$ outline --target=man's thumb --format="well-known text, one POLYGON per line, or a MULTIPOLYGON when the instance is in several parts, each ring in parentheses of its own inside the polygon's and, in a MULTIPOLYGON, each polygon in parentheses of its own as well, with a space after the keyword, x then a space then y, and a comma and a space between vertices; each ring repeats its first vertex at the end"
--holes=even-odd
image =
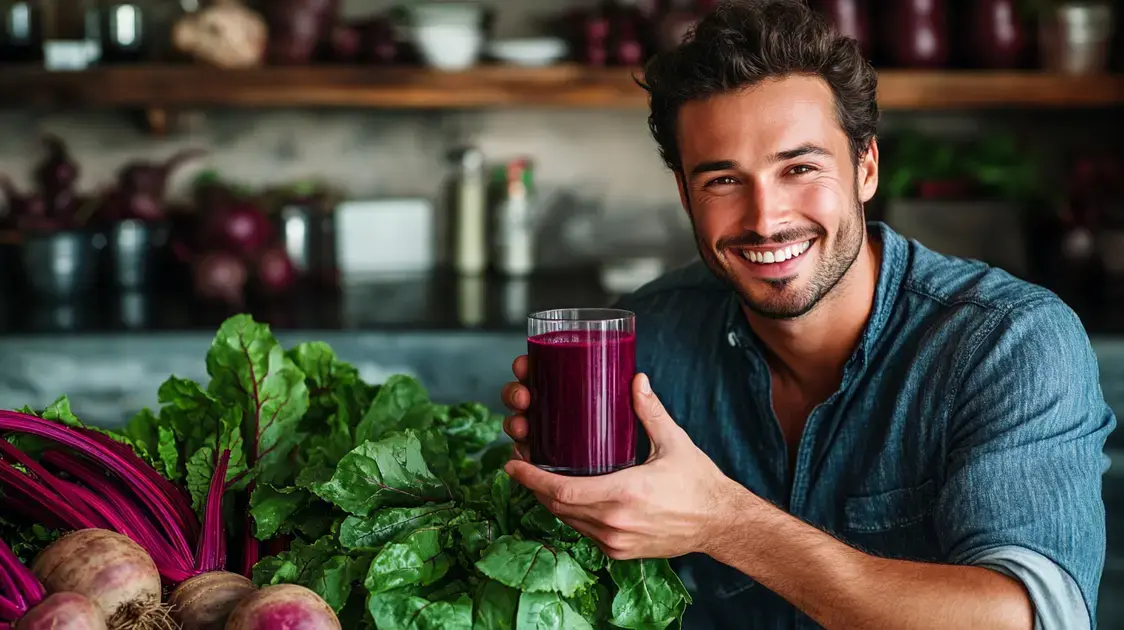
POLYGON ((642 373, 635 376, 633 386, 635 411, 649 437, 653 453, 672 444, 682 430, 669 415, 660 401, 653 391, 648 376, 642 373))

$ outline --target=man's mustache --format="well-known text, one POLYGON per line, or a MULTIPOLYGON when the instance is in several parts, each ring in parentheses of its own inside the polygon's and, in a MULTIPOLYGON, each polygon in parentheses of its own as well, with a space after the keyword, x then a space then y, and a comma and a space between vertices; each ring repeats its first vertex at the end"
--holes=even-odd
POLYGON ((765 236, 753 231, 748 231, 742 234, 735 236, 724 237, 718 241, 716 248, 720 250, 731 248, 760 246, 764 245, 800 242, 824 236, 827 232, 818 226, 814 228, 803 228, 780 231, 770 236, 765 236))

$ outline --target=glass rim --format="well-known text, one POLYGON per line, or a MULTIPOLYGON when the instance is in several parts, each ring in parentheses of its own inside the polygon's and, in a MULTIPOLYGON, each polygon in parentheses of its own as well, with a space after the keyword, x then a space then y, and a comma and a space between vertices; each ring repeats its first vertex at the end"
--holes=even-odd
POLYGON ((593 307, 589 308, 560 308, 543 310, 531 313, 527 317, 528 321, 550 322, 554 323, 575 322, 604 322, 625 321, 636 318, 635 312, 622 309, 593 307), (575 313, 575 317, 561 317, 565 313, 575 313))

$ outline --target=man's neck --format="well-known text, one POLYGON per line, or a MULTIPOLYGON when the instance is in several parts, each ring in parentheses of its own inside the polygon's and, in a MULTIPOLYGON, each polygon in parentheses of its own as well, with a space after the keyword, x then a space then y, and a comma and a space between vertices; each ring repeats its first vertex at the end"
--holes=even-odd
POLYGON ((791 382, 811 396, 838 389, 844 366, 860 340, 873 307, 875 291, 879 276, 882 251, 881 243, 867 234, 859 255, 846 274, 828 295, 807 314, 795 320, 776 320, 763 317, 743 308, 751 327, 768 349, 770 366, 775 376, 791 382))

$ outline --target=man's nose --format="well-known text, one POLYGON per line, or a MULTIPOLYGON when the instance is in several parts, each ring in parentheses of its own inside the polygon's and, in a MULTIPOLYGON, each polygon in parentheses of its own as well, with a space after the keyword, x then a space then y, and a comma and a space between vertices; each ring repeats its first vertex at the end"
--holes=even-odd
POLYGON ((741 226, 746 232, 753 232, 767 237, 780 231, 791 223, 793 210, 791 201, 781 188, 775 185, 755 179, 750 184, 741 226))

